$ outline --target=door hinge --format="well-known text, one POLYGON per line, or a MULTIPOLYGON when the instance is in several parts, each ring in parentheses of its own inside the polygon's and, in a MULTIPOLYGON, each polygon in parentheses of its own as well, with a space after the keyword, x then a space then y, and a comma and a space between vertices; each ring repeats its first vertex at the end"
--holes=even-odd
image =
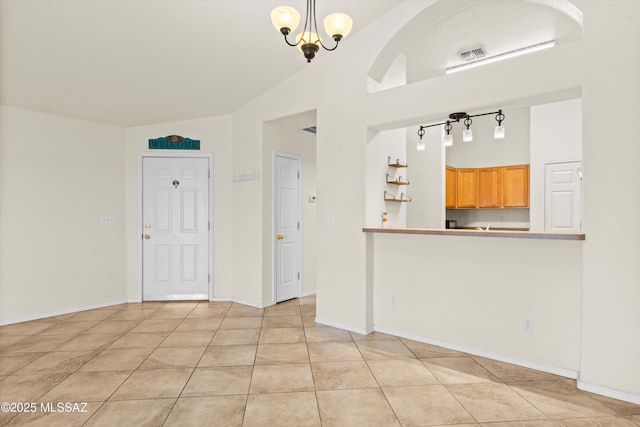
POLYGON ((208 229, 210 232, 211 228, 211 225, 209 220, 208 225, 208 229))
POLYGON ((210 273, 208 275, 208 283, 210 283, 211 282, 210 273))
POLYGON ((300 173, 298 170, 297 174, 297 178, 300 179, 300 173))
POLYGON ((298 222, 297 225, 297 229, 300 230, 300 222, 298 222))
POLYGON ((301 273, 299 272, 298 271, 297 276, 297 277, 299 281, 301 277, 301 273))
POLYGON ((212 170, 208 169, 208 178, 212 177, 211 176, 211 171, 212 170))

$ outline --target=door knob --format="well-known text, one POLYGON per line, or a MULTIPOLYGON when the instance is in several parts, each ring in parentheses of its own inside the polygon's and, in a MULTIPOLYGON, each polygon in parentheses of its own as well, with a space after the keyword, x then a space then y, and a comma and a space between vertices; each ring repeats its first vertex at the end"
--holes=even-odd
POLYGON ((143 226, 148 229, 152 226, 148 223, 147 223, 143 226))
POLYGON ((149 234, 145 234, 144 237, 144 238, 148 240, 148 238, 149 240, 151 236, 149 234))
POLYGON ((281 234, 278 234, 277 237, 278 240, 283 240, 284 238, 285 237, 281 234))

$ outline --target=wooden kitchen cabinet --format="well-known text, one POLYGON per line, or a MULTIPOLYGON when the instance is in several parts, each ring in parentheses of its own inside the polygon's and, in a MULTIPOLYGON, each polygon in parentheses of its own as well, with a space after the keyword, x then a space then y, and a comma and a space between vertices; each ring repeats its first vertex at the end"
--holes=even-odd
POLYGON ((456 169, 456 208, 478 208, 478 173, 479 169, 456 169))
POLYGON ((529 207, 529 165, 517 165, 515 166, 508 166, 502 167, 503 182, 503 207, 529 207))
POLYGON ((502 207, 502 168, 496 167, 492 168, 482 168, 478 170, 478 208, 498 208, 502 207))
POLYGON ((456 208, 457 181, 456 176, 456 169, 448 166, 446 168, 446 208, 456 208))
POLYGON ((524 208, 529 207, 529 165, 512 165, 498 167, 457 169, 449 166, 446 167, 446 209, 469 209, 482 208, 486 209, 497 208, 524 208))

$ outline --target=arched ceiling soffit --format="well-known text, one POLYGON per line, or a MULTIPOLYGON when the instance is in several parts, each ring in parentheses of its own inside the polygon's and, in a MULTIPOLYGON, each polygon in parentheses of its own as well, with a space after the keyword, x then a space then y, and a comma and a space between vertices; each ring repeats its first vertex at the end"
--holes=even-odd
POLYGON ((487 51, 487 57, 550 40, 556 40, 559 45, 582 39, 582 12, 569 0, 441 0, 429 5, 406 24, 385 46, 369 71, 368 77, 380 82, 398 54, 404 54, 407 59, 407 83, 429 79, 444 74, 447 67, 458 65, 465 62, 458 57, 458 53, 477 47, 484 47, 487 51))

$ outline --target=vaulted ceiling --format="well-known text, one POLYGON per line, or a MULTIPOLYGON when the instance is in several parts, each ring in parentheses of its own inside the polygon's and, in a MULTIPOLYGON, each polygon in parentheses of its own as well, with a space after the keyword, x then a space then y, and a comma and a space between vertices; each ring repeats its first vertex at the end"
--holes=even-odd
MULTIPOLYGON (((299 50, 285 46, 281 36, 271 24, 270 13, 273 8, 285 4, 295 7, 304 15, 305 2, 301 0, 0 0, 0 104, 121 126, 131 126, 229 114, 294 73, 308 66, 299 50)), ((400 0, 319 0, 316 10, 320 19, 332 12, 348 13, 354 20, 354 34, 399 4, 400 0)))
MULTIPOLYGON (((0 104, 125 127, 229 114, 293 74, 315 63, 307 64, 299 50, 285 46, 282 37, 271 24, 270 13, 274 7, 286 4, 297 8, 304 15, 305 2, 301 0, 0 0, 0 104)), ((458 50, 483 45, 492 53, 519 47, 527 40, 558 38, 562 43, 576 40, 576 23, 540 3, 544 1, 492 0, 481 2, 428 28, 403 49, 409 60, 407 71, 409 82, 432 77, 442 73, 444 67, 454 63, 458 50)), ((353 35, 400 4, 404 0, 317 0, 317 11, 320 19, 331 12, 345 12, 354 18, 353 35)), ((316 61, 331 53, 321 51, 316 61)), ((341 43, 348 44, 351 36, 341 43)), ((469 0, 445 0, 464 2, 469 0)))

